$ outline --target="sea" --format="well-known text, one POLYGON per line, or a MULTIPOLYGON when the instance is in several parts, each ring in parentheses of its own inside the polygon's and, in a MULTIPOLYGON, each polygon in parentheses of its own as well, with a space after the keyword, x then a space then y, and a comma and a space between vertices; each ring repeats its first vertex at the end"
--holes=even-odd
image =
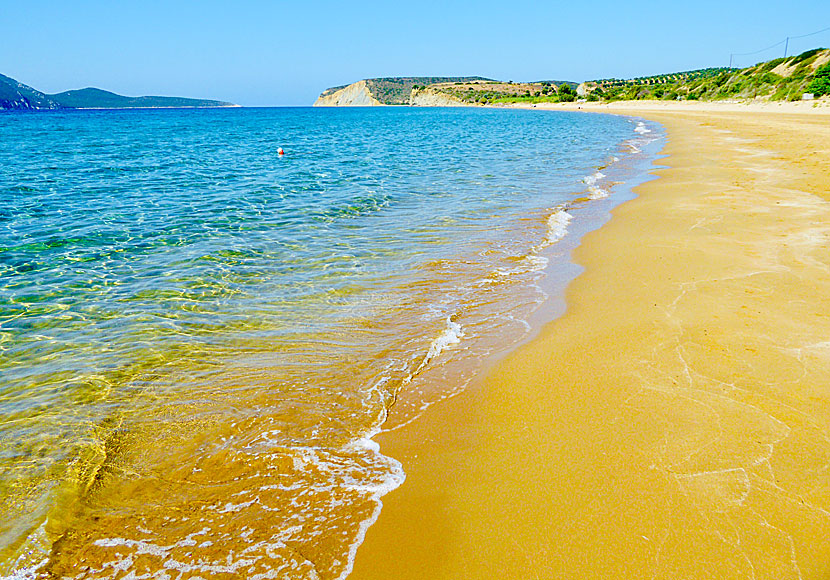
POLYGON ((469 386, 488 364, 530 338, 541 325, 565 310, 564 287, 580 271, 569 256, 583 234, 602 225, 615 205, 634 197, 631 188, 646 179, 664 138, 660 127, 636 118, 575 112, 507 109, 386 107, 56 111, 0 113, 0 578, 217 578, 346 579, 365 534, 382 512, 382 497, 405 483, 406 467, 372 440, 380 431, 400 428, 469 386))

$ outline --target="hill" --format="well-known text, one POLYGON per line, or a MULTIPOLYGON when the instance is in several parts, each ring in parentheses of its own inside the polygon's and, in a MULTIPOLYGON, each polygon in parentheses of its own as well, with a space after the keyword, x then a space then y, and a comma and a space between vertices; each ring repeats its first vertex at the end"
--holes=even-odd
POLYGON ((132 97, 123 96, 108 91, 95 88, 76 89, 48 96, 60 105, 67 108, 165 108, 198 107, 222 107, 235 106, 231 103, 218 101, 175 97, 150 96, 132 97))
POLYGON ((365 106, 388 105, 410 105, 413 89, 440 83, 490 81, 482 77, 385 77, 379 78, 365 79, 349 85, 345 85, 329 88, 323 91, 313 106, 365 106))
POLYGON ((323 91, 314 106, 360 106, 383 105, 466 105, 485 104, 528 95, 557 93, 557 86, 566 85, 572 90, 578 84, 566 81, 537 81, 530 83, 514 83, 473 76, 474 77, 400 77, 365 79, 352 84, 330 88, 323 91))
POLYGON ((571 101, 576 99, 575 90, 577 83, 567 81, 537 81, 524 83, 520 82, 476 80, 471 82, 440 83, 426 87, 421 88, 447 95, 463 104, 470 105, 481 105, 512 102, 571 101))
POLYGON ((817 48, 795 56, 777 59, 742 69, 722 67, 708 68, 628 79, 600 79, 579 84, 568 81, 538 81, 523 83, 506 82, 478 77, 402 77, 369 79, 323 91, 314 106, 356 106, 379 105, 462 106, 514 103, 566 102, 575 100, 604 101, 654 99, 673 100, 721 100, 734 99, 801 100, 806 93, 818 97, 830 93, 830 49, 817 48))
POLYGON ((412 90, 416 86, 427 86, 442 83, 473 82, 489 80, 481 77, 396 77, 392 78, 367 79, 367 86, 373 95, 382 103, 393 105, 408 105, 412 90))
POLYGON ((703 100, 746 99, 781 100, 801 100, 806 92, 817 97, 829 93, 821 88, 821 78, 830 77, 830 49, 817 48, 792 57, 780 58, 742 69, 713 68, 624 80, 616 79, 606 79, 584 83, 580 87, 580 93, 588 99, 605 101, 657 99, 668 100, 703 100))
POLYGON ((237 106, 230 103, 212 100, 153 96, 129 97, 94 88, 75 90, 49 95, 41 92, 12 78, 0 74, 0 110, 41 110, 64 109, 103 108, 109 109, 132 108, 227 107, 237 106))
POLYGON ((0 75, 0 110, 26 110, 57 109, 62 107, 43 93, 40 92, 7 76, 0 75))

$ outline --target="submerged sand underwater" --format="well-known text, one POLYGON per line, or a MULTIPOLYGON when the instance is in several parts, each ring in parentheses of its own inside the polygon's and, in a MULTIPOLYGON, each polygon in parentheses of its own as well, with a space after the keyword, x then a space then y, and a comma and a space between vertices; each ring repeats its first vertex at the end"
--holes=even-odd
POLYGON ((578 230, 617 203, 606 182, 644 173, 632 160, 647 164, 653 153, 633 152, 656 138, 642 123, 627 118, 470 109, 398 108, 364 110, 258 109, 145 111, 78 111, 0 116, 0 202, 0 296, 0 576, 97 578, 152 577, 345 578, 364 533, 378 515, 381 497, 405 480, 400 464, 370 440, 377 430, 417 417, 425 408, 460 392, 484 362, 528 337, 530 318, 547 296, 541 284, 547 264, 562 281, 573 274, 572 264, 554 258, 578 230), (396 421, 383 423, 394 405, 396 421))

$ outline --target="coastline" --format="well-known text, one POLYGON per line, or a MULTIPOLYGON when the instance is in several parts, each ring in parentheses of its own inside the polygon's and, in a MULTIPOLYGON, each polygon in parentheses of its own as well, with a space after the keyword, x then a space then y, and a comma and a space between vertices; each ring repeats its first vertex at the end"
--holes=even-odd
POLYGON ((417 422, 376 437, 384 453, 403 462, 407 483, 384 498, 384 509, 358 551, 352 578, 685 577, 822 578, 828 571, 830 515, 830 445, 825 434, 830 417, 826 379, 830 371, 830 306, 830 256, 826 248, 830 193, 826 184, 830 128, 822 117, 828 108, 790 104, 774 109, 740 105, 635 102, 615 106, 586 104, 550 107, 635 115, 663 123, 670 137, 658 179, 635 188, 639 197, 614 209, 611 222, 586 236, 573 258, 587 270, 566 289, 566 314, 547 325, 536 339, 512 353, 461 394, 429 409, 417 422))
MULTIPOLYGON (((654 154, 634 154, 649 141, 647 124, 621 118, 587 118, 574 114, 537 115, 528 111, 452 111, 452 126, 459 128, 459 138, 446 140, 446 111, 325 115, 317 122, 303 122, 309 112, 276 110, 243 114, 232 125, 252 135, 292 126, 305 140, 290 140, 293 151, 326 151, 296 164, 302 173, 293 185, 269 196, 268 180, 279 176, 274 151, 263 159, 260 141, 239 149, 238 164, 256 163, 257 170, 237 173, 246 184, 221 187, 220 196, 198 195, 200 212, 252 201, 252 211, 279 203, 281 211, 302 211, 309 203, 308 191, 329 183, 305 172, 303 167, 329 168, 340 175, 342 158, 319 138, 343 130, 343 117, 355 128, 370 125, 416 135, 432 127, 431 148, 416 159, 401 154, 398 138, 382 145, 391 158, 381 169, 394 184, 367 200, 363 187, 340 186, 313 201, 334 217, 325 229, 335 236, 318 236, 326 265, 312 258, 304 274, 319 273, 325 300, 297 304, 282 316, 262 306, 269 298, 267 282, 246 300, 226 305, 226 313, 260 313, 249 343, 244 320, 229 324, 236 334, 229 345, 211 335, 209 349, 194 334, 186 352, 224 363, 192 379, 190 356, 174 363, 175 343, 165 371, 152 377, 152 392, 123 395, 113 380, 106 403, 119 402, 118 423, 97 421, 92 405, 84 423, 103 426, 82 464, 69 477, 68 492, 55 500, 42 494, 49 513, 19 534, 24 543, 10 546, 9 570, 24 576, 48 557, 44 574, 77 575, 79 561, 86 566, 83 577, 102 577, 107 570, 128 569, 144 575, 167 569, 195 569, 234 572, 254 561, 269 576, 300 567, 330 578, 340 577, 376 511, 378 497, 397 486, 403 476, 394 460, 381 455, 368 438, 384 419, 386 408, 403 384, 410 385, 394 407, 395 419, 417 416, 426 407, 452 396, 484 362, 498 359, 537 327, 527 319, 545 297, 540 274, 548 260, 555 260, 595 215, 604 221, 618 194, 608 195, 608 184, 642 172, 624 169, 634 157, 648 167, 654 154), (346 242, 378 238, 381 252, 398 249, 406 266, 350 261, 342 279, 352 284, 345 295, 328 293, 339 281, 326 266, 340 264, 326 243, 333 238, 346 242), (313 318, 318 324, 308 340, 297 331, 290 342, 262 343, 262 335, 286 322, 313 318), (388 283, 360 286, 363 263, 374 271, 413 272, 388 283), (187 392, 211 392, 204 402, 180 397, 177 385, 184 383, 187 392), (515 127, 528 128, 537 148, 527 150, 515 127), (403 200, 399 212, 393 202, 413 189, 428 194, 403 200), (266 363, 256 354, 260 348, 283 353, 266 363), (247 532, 233 537, 221 533, 227 527, 247 532), (452 149, 459 164, 442 165, 452 149), (483 127, 481 138, 463 139, 483 127), (303 389, 296 389, 295 376, 304 378, 303 389), (415 260, 404 253, 406 247, 418 252, 415 260), (326 411, 297 413, 297 407, 326 411), (326 325, 329 311, 339 319, 326 325), (446 166, 455 177, 443 180, 446 166), (562 135, 577 136, 565 144, 562 135), (176 526, 166 523, 176 513, 176 526)), ((200 116, 192 133, 179 130, 190 118, 144 115, 133 126, 139 131, 112 144, 112 159, 144 159, 131 148, 152 127, 160 142, 175 142, 158 171, 123 176, 97 160, 84 157, 85 139, 77 147, 81 172, 65 189, 107 183, 102 194, 120 199, 135 190, 142 193, 130 213, 149 222, 178 223, 183 235, 199 233, 201 253, 231 260, 201 260, 178 267, 177 250, 165 251, 179 280, 225 280, 226 264, 256 270, 260 280, 273 280, 282 263, 256 250, 264 240, 304 239, 302 228, 249 227, 239 238, 202 236, 202 224, 174 204, 159 216, 139 202, 167 198, 166 179, 180 180, 181 172, 166 172, 168 165, 190 166, 180 158, 203 144, 200 175, 226 174, 225 127, 200 116)), ((86 136, 97 134, 77 129, 113 127, 117 118, 69 116, 65 125, 86 136)), ((103 329, 95 334, 108 344, 109 361, 130 360, 135 350, 103 329)), ((141 245, 131 261, 133 274, 144 271, 141 245)), ((149 279, 157 297, 166 284, 155 276, 156 260, 149 279)), ((153 356, 134 356, 155 366, 165 353, 159 348, 153 356)), ((50 123, 30 115, 22 124, 37 127, 50 123)), ((223 310, 217 307, 210 319, 224 328, 223 310)), ((363 176, 366 165, 348 162, 347 166, 363 176)), ((83 206, 110 207, 93 196, 83 206)), ((194 191, 216 181, 194 179, 194 191)), ((260 223, 249 213, 239 214, 249 224, 260 223)), ((366 145, 377 142, 372 132, 365 132, 366 145)), ((169 302, 150 299, 153 308, 169 302)), ((299 246, 291 256, 307 256, 299 246)), ((214 304, 210 295, 197 305, 214 304)))

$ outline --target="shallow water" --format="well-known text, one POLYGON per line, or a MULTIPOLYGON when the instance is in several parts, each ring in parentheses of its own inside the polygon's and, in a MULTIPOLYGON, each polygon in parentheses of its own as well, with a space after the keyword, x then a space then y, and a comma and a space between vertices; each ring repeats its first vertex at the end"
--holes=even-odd
POLYGON ((604 167, 637 150, 646 126, 611 116, 505 110, 384 108, 380 109, 273 109, 16 113, 0 115, 0 543, 0 575, 48 573, 74 577, 112 577, 125 570, 146 578, 166 570, 171 575, 324 578, 345 577, 362 534, 378 513, 381 496, 404 481, 402 466, 381 454, 371 439, 402 392, 395 416, 407 421, 427 406, 464 388, 478 362, 527 335, 529 316, 547 296, 538 285, 548 263, 545 251, 569 232, 573 199, 605 199, 604 167))

